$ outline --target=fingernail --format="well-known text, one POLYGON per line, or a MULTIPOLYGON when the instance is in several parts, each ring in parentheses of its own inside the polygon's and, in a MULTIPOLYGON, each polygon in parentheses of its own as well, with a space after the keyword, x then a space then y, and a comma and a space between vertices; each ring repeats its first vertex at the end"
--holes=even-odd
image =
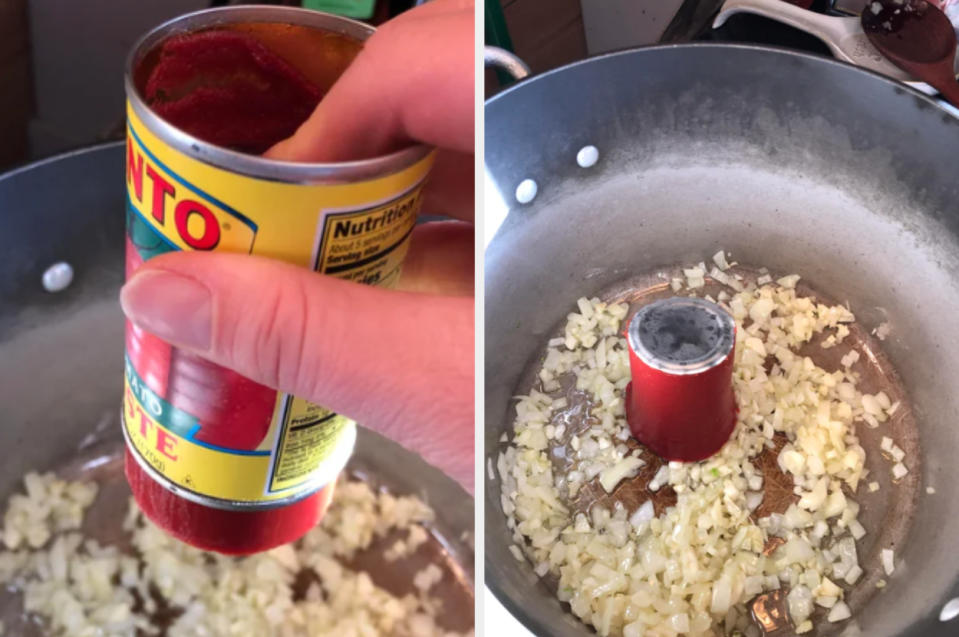
POLYGON ((128 318, 140 327, 162 339, 187 348, 203 351, 209 350, 211 339, 211 316, 212 296, 208 288, 190 277, 163 270, 148 270, 137 274, 122 287, 120 297, 121 307, 128 318))

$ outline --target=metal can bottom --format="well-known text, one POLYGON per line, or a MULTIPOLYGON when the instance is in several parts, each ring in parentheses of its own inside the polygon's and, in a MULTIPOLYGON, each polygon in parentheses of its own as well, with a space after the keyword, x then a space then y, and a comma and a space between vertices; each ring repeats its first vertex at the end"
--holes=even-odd
POLYGON ((206 506, 177 495, 156 480, 144 470, 129 448, 125 448, 125 474, 138 506, 147 518, 166 532, 180 540, 198 548, 229 555, 245 555, 263 551, 297 540, 318 524, 330 505, 336 482, 332 481, 317 491, 291 504, 276 508, 256 510, 230 510, 206 506))

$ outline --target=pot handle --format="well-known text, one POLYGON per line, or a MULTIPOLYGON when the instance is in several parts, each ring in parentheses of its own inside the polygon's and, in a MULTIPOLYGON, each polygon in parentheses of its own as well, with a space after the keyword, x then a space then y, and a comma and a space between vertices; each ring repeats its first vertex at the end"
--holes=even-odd
POLYGON ((516 80, 523 80, 531 74, 529 66, 513 53, 501 48, 488 45, 484 47, 484 63, 485 67, 490 67, 502 70, 508 74, 516 80))
POLYGON ((910 76, 890 62, 876 50, 863 32, 858 17, 839 17, 823 15, 780 0, 726 0, 713 22, 713 28, 720 28, 729 17, 738 13, 749 13, 768 18, 809 33, 822 41, 837 59, 876 71, 901 81, 909 80, 910 76))
MULTIPOLYGON (((820 39, 830 50, 837 59, 877 72, 907 84, 929 95, 934 95, 935 91, 929 85, 912 79, 910 75, 886 59, 871 43, 863 32, 858 17, 840 17, 823 15, 780 0, 726 0, 713 21, 713 29, 724 25, 730 16, 740 13, 747 13, 762 16, 801 30, 820 39)), ((955 64, 959 71, 959 55, 955 64)))
POLYGON ((848 58, 839 46, 839 42, 854 32, 859 25, 859 19, 854 17, 832 17, 819 14, 780 0, 726 0, 713 22, 713 28, 720 28, 731 15, 744 12, 765 17, 804 31, 822 40, 833 52, 836 56, 849 62, 848 58))

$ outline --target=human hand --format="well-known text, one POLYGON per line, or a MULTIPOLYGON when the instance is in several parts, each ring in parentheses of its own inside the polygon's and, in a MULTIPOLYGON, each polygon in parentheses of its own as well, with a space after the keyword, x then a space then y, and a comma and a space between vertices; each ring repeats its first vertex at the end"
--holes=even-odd
POLYGON ((362 52, 294 136, 269 150, 267 157, 296 161, 337 161, 375 156, 415 141, 435 145, 441 150, 425 193, 424 212, 446 214, 461 220, 421 225, 414 231, 399 290, 377 289, 327 277, 287 264, 244 255, 191 252, 168 253, 149 260, 131 277, 120 294, 126 316, 147 331, 261 383, 314 401, 344 414, 414 450, 473 492, 474 400, 473 207, 473 3, 460 0, 435 0, 384 25, 367 43, 362 52))

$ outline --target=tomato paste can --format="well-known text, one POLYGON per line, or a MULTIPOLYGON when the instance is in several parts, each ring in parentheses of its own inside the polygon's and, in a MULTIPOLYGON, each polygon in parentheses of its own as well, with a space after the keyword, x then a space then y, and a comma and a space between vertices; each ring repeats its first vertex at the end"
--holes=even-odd
MULTIPOLYGON (((165 42, 183 34, 235 32, 254 38, 324 93, 375 31, 371 26, 336 16, 295 8, 237 6, 202 11, 177 18, 154 29, 136 44, 127 61, 125 80, 128 118, 126 156, 127 277, 152 256, 176 250, 219 251, 255 255, 286 261, 327 275, 365 284, 391 286, 397 281, 420 206, 422 187, 432 165, 433 149, 415 145, 385 156, 343 163, 315 164, 277 161, 204 141, 158 115, 144 97, 144 86, 165 42)), ((276 391, 168 344, 127 322, 123 429, 127 445, 126 473, 139 506, 150 519, 175 536, 201 548, 236 554, 263 550, 297 538, 316 524, 329 502, 334 483, 352 453, 357 427, 351 419, 303 399, 276 391)))
POLYGON ((640 308, 630 320, 627 331, 632 382, 626 388, 626 411, 628 424, 634 437, 664 459, 672 461, 698 461, 715 454, 729 438, 735 425, 737 411, 732 381, 735 338, 735 323, 731 315, 718 305, 702 299, 674 297, 653 302, 640 308))

